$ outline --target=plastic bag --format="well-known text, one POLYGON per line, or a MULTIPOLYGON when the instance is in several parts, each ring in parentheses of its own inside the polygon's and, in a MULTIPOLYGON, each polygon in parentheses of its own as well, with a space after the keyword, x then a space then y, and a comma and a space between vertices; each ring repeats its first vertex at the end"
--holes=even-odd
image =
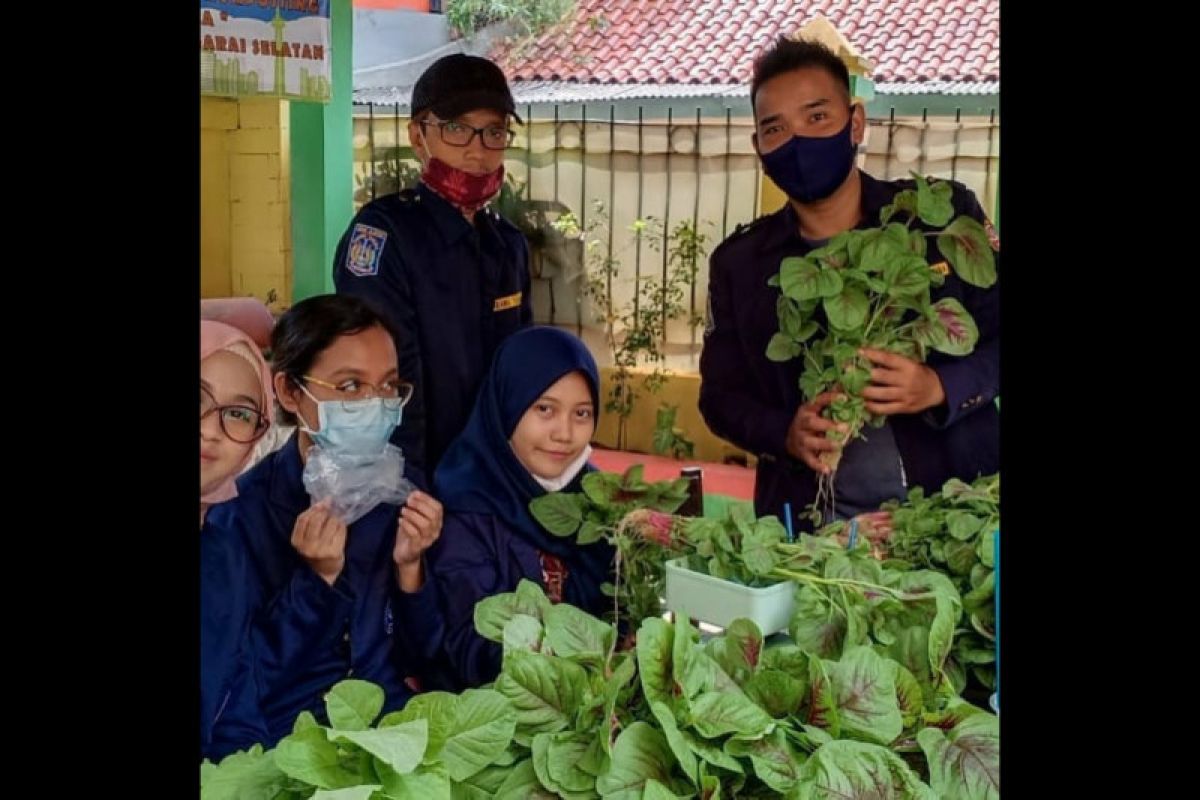
POLYGON ((339 454, 325 451, 318 445, 314 445, 309 451, 303 474, 303 483, 314 504, 326 499, 331 499, 331 510, 347 525, 351 525, 382 502, 400 507, 417 487, 404 477, 404 460, 401 450, 389 443, 381 454, 369 456, 339 454))

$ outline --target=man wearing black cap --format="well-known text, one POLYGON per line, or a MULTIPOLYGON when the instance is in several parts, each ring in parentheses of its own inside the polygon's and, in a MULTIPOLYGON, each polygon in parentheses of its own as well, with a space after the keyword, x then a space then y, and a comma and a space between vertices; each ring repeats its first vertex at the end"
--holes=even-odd
POLYGON ((486 206, 499 192, 504 179, 504 153, 512 138, 509 117, 521 122, 502 70, 485 58, 456 54, 440 58, 421 75, 412 92, 409 140, 422 165, 421 182, 413 189, 375 199, 360 210, 341 239, 335 256, 334 279, 337 292, 361 296, 386 316, 395 331, 401 377, 414 383, 415 391, 393 440, 429 478, 449 443, 464 427, 479 385, 497 346, 508 335, 532 323, 527 244, 518 229, 486 206))

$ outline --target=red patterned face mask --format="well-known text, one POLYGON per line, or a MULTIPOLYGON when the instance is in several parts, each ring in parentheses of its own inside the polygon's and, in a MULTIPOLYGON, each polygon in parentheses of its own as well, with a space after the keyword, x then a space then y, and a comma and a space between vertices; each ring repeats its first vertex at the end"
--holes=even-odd
POLYGON ((475 175, 453 167, 437 158, 430 158, 424 167, 421 179, 430 189, 465 214, 472 215, 489 202, 499 193, 505 174, 503 164, 493 172, 482 175, 475 175))

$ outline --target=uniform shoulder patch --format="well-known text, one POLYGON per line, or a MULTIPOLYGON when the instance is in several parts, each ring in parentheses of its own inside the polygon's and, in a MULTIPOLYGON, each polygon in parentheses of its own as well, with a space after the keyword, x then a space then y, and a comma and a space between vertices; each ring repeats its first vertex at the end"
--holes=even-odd
POLYGON ((999 252, 1000 250, 1000 240, 997 232, 991 220, 984 218, 986 219, 984 227, 991 245, 994 251, 999 252))
POLYGON ((378 274, 383 249, 387 239, 387 233, 380 229, 360 223, 354 226, 347 252, 345 267, 350 273, 359 276, 373 276, 378 274))
POLYGON ((764 215, 750 221, 736 225, 732 234, 727 237, 726 241, 736 238, 749 232, 769 218, 772 215, 764 215))
POLYGON ((739 240, 754 229, 771 216, 767 215, 755 219, 749 222, 741 223, 737 224, 732 232, 727 235, 725 239, 718 243, 712 252, 711 256, 716 256, 718 251, 722 251, 732 243, 739 240))

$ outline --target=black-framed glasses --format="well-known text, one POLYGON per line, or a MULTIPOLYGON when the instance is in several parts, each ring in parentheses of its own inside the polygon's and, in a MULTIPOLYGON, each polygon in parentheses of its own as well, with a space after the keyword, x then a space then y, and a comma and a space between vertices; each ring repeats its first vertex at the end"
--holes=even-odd
MULTIPOLYGON (((414 389, 413 384, 400 380, 385 381, 378 386, 355 379, 348 379, 336 384, 306 375, 301 377, 302 381, 326 388, 337 392, 347 411, 355 410, 353 406, 345 404, 367 399, 381 398, 385 406, 390 409, 401 408, 411 399, 414 389)), ((309 395, 316 402, 320 402, 318 399, 309 395)))
POLYGON ((506 126, 495 125, 482 128, 475 128, 459 121, 421 120, 422 131, 426 125, 434 125, 439 129, 441 140, 447 144, 458 147, 467 147, 478 134, 484 147, 491 150, 504 150, 510 145, 515 136, 515 132, 506 126))
POLYGON ((218 405, 214 396, 203 385, 200 390, 200 418, 201 422, 211 414, 216 413, 220 428, 226 437, 235 442, 245 444, 253 443, 264 434, 269 425, 266 416, 258 410, 250 406, 240 405, 218 405))

